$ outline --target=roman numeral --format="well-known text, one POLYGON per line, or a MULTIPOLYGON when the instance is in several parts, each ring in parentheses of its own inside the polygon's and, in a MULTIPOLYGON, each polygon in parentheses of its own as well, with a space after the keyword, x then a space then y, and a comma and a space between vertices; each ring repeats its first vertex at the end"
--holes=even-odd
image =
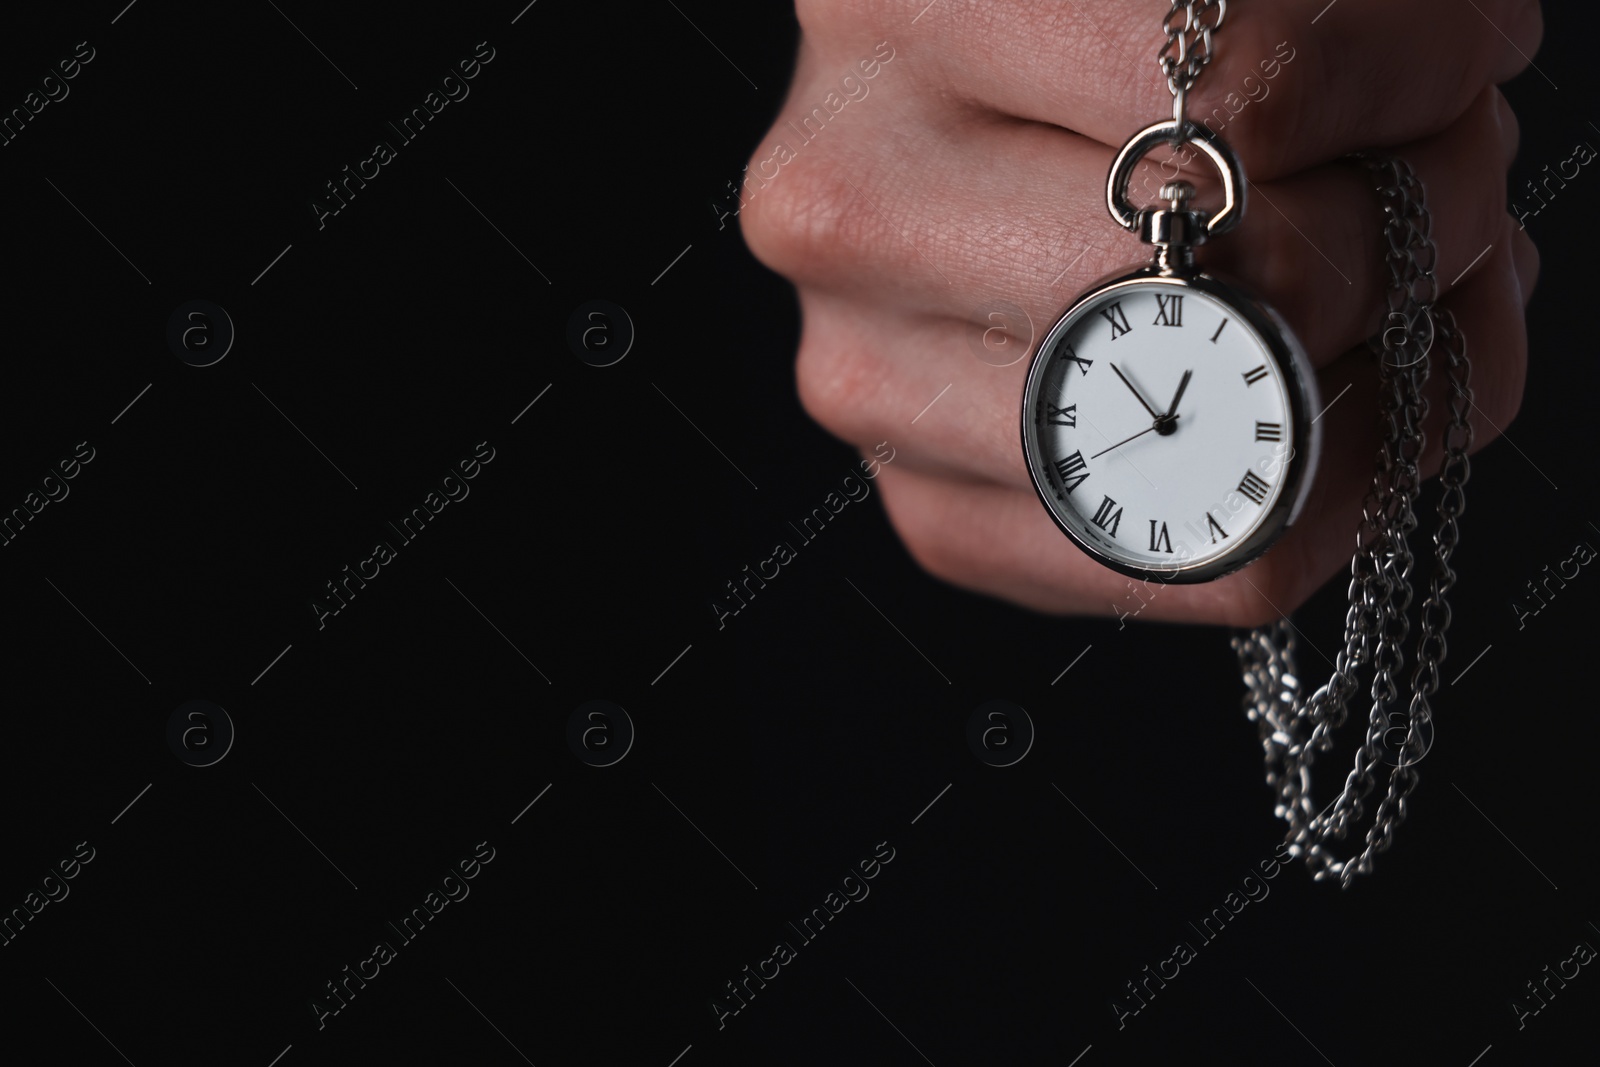
POLYGON ((1074 349, 1069 345, 1062 345, 1062 356, 1067 359, 1077 363, 1080 367, 1080 372, 1086 375, 1088 367, 1092 364, 1093 360, 1088 360, 1077 356, 1074 349))
POLYGON ((1168 528, 1165 522, 1160 523, 1159 532, 1157 528, 1157 520, 1149 520, 1151 528, 1150 535, 1150 552, 1162 551, 1171 554, 1173 550, 1168 532, 1168 528))
POLYGON ((1278 423, 1256 421, 1255 442, 1270 441, 1274 442, 1281 441, 1282 431, 1282 425, 1278 423))
POLYGON ((1264 503, 1270 484, 1256 475, 1254 471, 1248 471, 1236 489, 1258 505, 1264 503))
POLYGON ((1208 531, 1215 531, 1211 536, 1211 543, 1216 545, 1217 541, 1216 534, 1220 534, 1225 539, 1229 536, 1225 530, 1220 526, 1211 514, 1207 511, 1208 531))
POLYGON ((1211 342, 1215 344, 1226 326, 1230 320, 1225 318, 1211 339, 1211 342))
POLYGON ((1252 385, 1256 382, 1268 376, 1268 371, 1264 365, 1261 365, 1243 374, 1247 385, 1252 385))
POLYGON ((1102 503, 1091 521, 1115 538, 1124 509, 1116 506, 1116 502, 1108 496, 1104 496, 1102 503), (1111 510, 1116 507, 1115 513, 1111 510))
POLYGON ((1101 310, 1100 314, 1105 317, 1112 327, 1112 340, 1116 340, 1122 335, 1131 331, 1120 302, 1116 302, 1107 308, 1101 310))
POLYGON ((1067 493, 1071 492, 1080 484, 1090 476, 1081 450, 1055 462, 1055 467, 1067 493))
POLYGON ((1075 428, 1077 424, 1076 404, 1069 405, 1065 408, 1061 408, 1047 402, 1047 419, 1050 424, 1055 425, 1075 428))
POLYGON ((1156 298, 1158 302, 1158 315, 1153 324, 1172 327, 1182 327, 1182 306, 1183 296, 1175 294, 1169 297, 1157 294, 1156 298))

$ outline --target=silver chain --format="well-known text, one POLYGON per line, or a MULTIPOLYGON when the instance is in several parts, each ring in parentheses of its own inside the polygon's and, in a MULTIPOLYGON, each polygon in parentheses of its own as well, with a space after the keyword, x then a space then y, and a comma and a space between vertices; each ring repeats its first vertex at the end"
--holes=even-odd
POLYGON ((1404 160, 1361 157, 1373 177, 1385 211, 1390 322, 1401 322, 1368 343, 1379 357, 1380 417, 1383 433, 1352 559, 1344 643, 1329 681, 1306 698, 1296 667, 1293 628, 1287 619, 1233 639, 1248 691, 1243 702, 1248 717, 1257 723, 1265 752, 1267 784, 1277 791, 1275 814, 1286 821, 1291 855, 1304 856, 1315 880, 1338 878, 1343 888, 1372 869, 1374 857, 1389 848, 1418 780, 1415 764, 1425 755, 1432 736, 1431 698, 1438 688, 1451 616, 1447 596, 1457 577, 1448 562, 1458 540, 1473 432, 1467 417, 1473 398, 1465 341, 1451 312, 1437 306, 1436 254, 1423 187, 1404 160), (1402 698, 1395 681, 1403 672, 1412 600, 1410 534, 1419 524, 1413 508, 1422 480, 1418 464, 1424 445, 1428 403, 1422 394, 1435 350, 1443 353, 1448 375, 1450 419, 1446 428, 1432 578, 1420 612, 1420 635, 1404 713, 1393 710, 1402 698), (1329 751, 1358 685, 1357 671, 1372 665, 1371 706, 1366 738, 1339 795, 1319 813, 1313 813, 1311 770, 1316 754, 1329 751), (1358 853, 1340 861, 1328 849, 1364 818, 1379 762, 1390 765, 1387 785, 1358 853))
POLYGON ((1182 132, 1187 121, 1186 108, 1187 95, 1213 57, 1212 35, 1221 28, 1226 14, 1227 0, 1171 0, 1171 6, 1162 24, 1167 38, 1157 58, 1174 98, 1174 118, 1182 132))
MULTIPOLYGON (((1419 778, 1414 766, 1425 756, 1432 737, 1432 697, 1438 689, 1451 613, 1447 597, 1457 578, 1448 561, 1457 545, 1473 432, 1467 417, 1473 397, 1465 342, 1451 311, 1438 307, 1437 258, 1423 186, 1406 161, 1362 155, 1383 205, 1389 328, 1368 343, 1379 361, 1380 424, 1384 433, 1355 541, 1343 646, 1328 682, 1307 696, 1296 666, 1294 628, 1287 618, 1232 639, 1248 689, 1243 702, 1248 718, 1257 723, 1265 755, 1267 782, 1278 794, 1274 813, 1289 825, 1285 841, 1318 881, 1335 878, 1347 889, 1358 874, 1370 873, 1375 856, 1389 849, 1419 778), (1413 597, 1410 536, 1419 524, 1414 508, 1422 480, 1419 464, 1426 441, 1423 425, 1430 407, 1423 394, 1435 350, 1443 353, 1449 385, 1449 420, 1445 435, 1432 576, 1419 615, 1420 633, 1403 713, 1397 678, 1403 676, 1413 597), (1358 672, 1372 666, 1371 705, 1366 736, 1339 795, 1318 813, 1312 802, 1312 765, 1317 754, 1329 751, 1360 683, 1358 672), (1339 860, 1328 850, 1364 819, 1380 762, 1391 768, 1359 853, 1339 860)), ((1187 128, 1186 98, 1213 57, 1213 37, 1226 17, 1226 0, 1173 0, 1162 24, 1167 39, 1157 58, 1171 90, 1180 140, 1187 128)))

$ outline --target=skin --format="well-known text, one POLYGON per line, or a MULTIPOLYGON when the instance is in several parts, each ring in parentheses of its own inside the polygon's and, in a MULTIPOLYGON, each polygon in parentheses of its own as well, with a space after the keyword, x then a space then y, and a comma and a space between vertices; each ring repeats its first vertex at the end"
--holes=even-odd
MULTIPOLYGON (((1017 432, 1026 358, 1001 368, 974 356, 971 339, 997 323, 987 315, 999 301, 1022 307, 1032 324, 1004 323, 1019 351, 1040 338, 1072 298, 1105 276, 1148 261, 1151 250, 1109 219, 1104 184, 1115 152, 1134 131, 1172 116, 1172 98, 1156 64, 1163 4, 1144 0, 901 0, 798 0, 803 40, 790 95, 749 168, 772 179, 749 196, 738 218, 753 254, 796 285, 804 325, 795 369, 800 402, 824 428, 865 451, 888 439, 898 457, 878 478, 887 514, 911 555, 935 577, 1043 612, 1112 616, 1129 580, 1090 561, 1053 526, 1030 485, 1017 432), (841 108, 809 145, 792 130, 883 42, 895 50, 862 97, 841 108), (770 162, 780 141, 797 150, 781 165, 770 162)), ((1524 311, 1538 273, 1538 252, 1507 210, 1507 172, 1518 147, 1518 123, 1496 86, 1527 67, 1544 31, 1537 1, 1476 0, 1477 13, 1452 0, 1342 0, 1319 16, 1303 5, 1235 2, 1215 40, 1217 54, 1188 100, 1191 118, 1238 110, 1222 131, 1252 181, 1249 213, 1238 230, 1199 251, 1201 265, 1250 286, 1284 315, 1315 364, 1323 398, 1342 396, 1323 416, 1324 459, 1303 519, 1256 564, 1215 583, 1161 588, 1140 618, 1251 627, 1282 617, 1348 565, 1378 438, 1375 359, 1362 343, 1387 325, 1381 208, 1364 169, 1340 157, 1375 149, 1409 160, 1427 189, 1442 305, 1456 314, 1472 360, 1474 451, 1498 436, 1520 409, 1528 359, 1524 311), (1292 54, 1293 58, 1264 81, 1260 62, 1292 54)), ((1438 369, 1430 378, 1423 474, 1439 469, 1446 396, 1438 369)), ((1207 178, 1199 162, 1184 173, 1206 200, 1207 178)))

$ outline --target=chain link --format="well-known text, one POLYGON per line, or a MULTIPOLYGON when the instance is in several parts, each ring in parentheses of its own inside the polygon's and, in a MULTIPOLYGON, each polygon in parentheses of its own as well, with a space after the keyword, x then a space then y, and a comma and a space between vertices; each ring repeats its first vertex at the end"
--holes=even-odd
POLYGON ((1222 26, 1226 14, 1227 0, 1171 0, 1171 6, 1163 22, 1166 39, 1157 59, 1174 98, 1174 119, 1179 125, 1180 133, 1187 127, 1186 103, 1187 95, 1213 57, 1212 35, 1222 26))
MULTIPOLYGON (((1347 889, 1357 875, 1370 873, 1375 857, 1389 848, 1418 781, 1416 765, 1426 753, 1451 614, 1447 597, 1457 578, 1449 562, 1458 541, 1473 432, 1467 417, 1473 398, 1465 340, 1450 311, 1438 307, 1437 257, 1423 186, 1405 161, 1364 155, 1385 213, 1388 328, 1370 343, 1379 361, 1379 420, 1382 434, 1352 556, 1344 640, 1329 681, 1308 695, 1296 669, 1294 628, 1287 618, 1233 639, 1247 689, 1244 708, 1261 733, 1268 785, 1276 791, 1275 814, 1286 821, 1291 855, 1303 856, 1315 880, 1337 879, 1347 889), (1419 635, 1405 703, 1405 740, 1396 750, 1385 745, 1400 704, 1413 602, 1411 535, 1420 523, 1415 513, 1429 404, 1424 394, 1435 352, 1442 353, 1449 387, 1449 417, 1445 433, 1431 579, 1418 615, 1419 635), (1319 812, 1312 807, 1312 768, 1316 755, 1330 751, 1366 667, 1372 674, 1367 732, 1339 794, 1319 812), (1338 860, 1329 849, 1364 821, 1382 763, 1391 768, 1358 853, 1338 860)), ((1188 138, 1187 97, 1213 56, 1213 37, 1225 20, 1227 0, 1173 0, 1162 24, 1167 39, 1157 58, 1173 98, 1179 145, 1188 138)))
POLYGON ((1401 320, 1369 343, 1379 359, 1380 424, 1383 431, 1352 557, 1344 642, 1329 681, 1308 696, 1296 671, 1294 629, 1287 619, 1233 639, 1246 685, 1245 711, 1258 726, 1265 755, 1267 784, 1276 790, 1275 814, 1286 821, 1291 855, 1304 856, 1315 880, 1336 879, 1347 889, 1357 875, 1370 873, 1375 857, 1389 848, 1419 779, 1414 766, 1425 755, 1451 615, 1447 597, 1457 578, 1448 561, 1458 542, 1473 432, 1467 417, 1473 398, 1465 341, 1450 311, 1437 307, 1436 253, 1422 184, 1404 160, 1363 156, 1385 210, 1390 321, 1401 320), (1403 675, 1412 599, 1410 535, 1419 524, 1413 508, 1421 485, 1419 463, 1426 440, 1422 427, 1429 408, 1423 393, 1434 353, 1442 353, 1450 391, 1431 579, 1419 615, 1419 633, 1405 713, 1405 742, 1395 751, 1384 744, 1385 735, 1396 729, 1392 711, 1402 699, 1395 679, 1403 675), (1365 666, 1372 667, 1371 707, 1365 740, 1340 793, 1322 811, 1313 813, 1311 770, 1316 754, 1329 752, 1365 666), (1364 819, 1380 761, 1391 765, 1387 783, 1358 854, 1337 860, 1329 849, 1364 819))

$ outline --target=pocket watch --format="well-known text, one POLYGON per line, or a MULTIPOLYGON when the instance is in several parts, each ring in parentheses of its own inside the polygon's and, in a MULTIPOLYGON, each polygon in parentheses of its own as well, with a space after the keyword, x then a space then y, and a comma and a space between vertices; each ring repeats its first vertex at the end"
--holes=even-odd
POLYGON ((1033 357, 1025 385, 1021 426, 1024 456, 1039 498, 1061 531, 1091 558, 1117 572, 1147 581, 1194 583, 1218 579, 1257 559, 1299 518, 1311 487, 1320 446, 1315 373, 1294 333, 1274 310, 1243 286, 1196 266, 1195 247, 1236 227, 1245 212, 1247 185, 1241 164, 1227 144, 1205 127, 1177 117, 1142 129, 1121 149, 1108 176, 1107 205, 1114 220, 1154 247, 1153 262, 1104 279, 1077 298, 1049 330, 1033 357), (1126 193, 1135 168, 1151 148, 1188 143, 1210 159, 1221 176, 1223 207, 1212 212, 1193 207, 1193 185, 1173 180, 1161 188, 1162 206, 1134 209, 1126 193))

